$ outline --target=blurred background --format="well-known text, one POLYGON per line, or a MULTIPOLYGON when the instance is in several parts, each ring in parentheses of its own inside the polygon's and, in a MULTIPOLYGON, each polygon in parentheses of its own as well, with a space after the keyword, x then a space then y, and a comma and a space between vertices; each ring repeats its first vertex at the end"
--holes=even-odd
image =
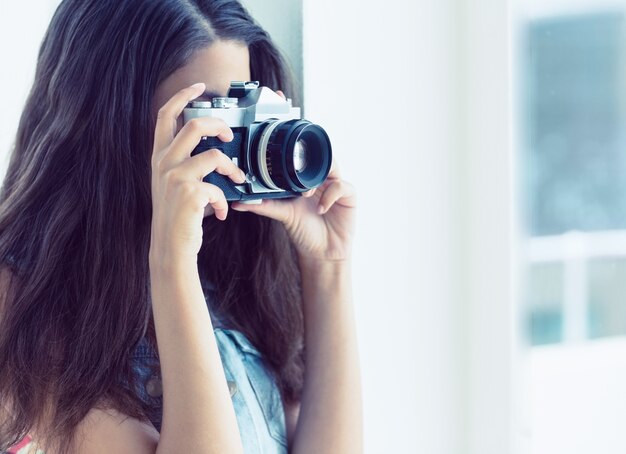
MULTIPOLYGON (((366 2, 318 0, 244 0, 255 17, 269 30, 290 60, 301 85, 306 117, 327 127, 345 178, 357 185, 360 203, 355 250, 354 282, 364 387, 366 448, 369 453, 497 454, 510 453, 626 453, 626 316, 626 1, 610 0, 451 0, 366 2)), ((3 176, 23 103, 32 82, 38 46, 58 0, 36 0, 26 3, 0 3, 0 171, 3 176)))
POLYGON ((617 453, 626 451, 626 435, 621 427, 626 415, 626 312, 626 128, 626 40, 625 3, 618 1, 551 1, 546 2, 530 1, 520 4, 520 14, 518 51, 521 119, 516 126, 520 131, 519 151, 522 202, 520 209, 525 215, 524 227, 528 235, 524 257, 526 264, 523 305, 524 326, 531 346, 530 378, 532 445, 538 453, 561 452, 581 453, 588 452, 617 453))

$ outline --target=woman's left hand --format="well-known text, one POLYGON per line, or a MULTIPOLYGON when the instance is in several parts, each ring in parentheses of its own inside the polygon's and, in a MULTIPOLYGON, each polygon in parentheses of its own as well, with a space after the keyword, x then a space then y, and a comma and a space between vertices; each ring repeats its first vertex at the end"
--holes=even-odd
POLYGON ((232 209, 239 211, 248 211, 280 221, 284 224, 291 239, 295 246, 301 260, 311 259, 318 261, 344 261, 350 259, 356 207, 356 191, 351 184, 341 179, 336 161, 333 159, 329 176, 321 186, 305 193, 300 197, 288 199, 264 199, 261 204, 244 204, 236 201, 231 205, 232 209))

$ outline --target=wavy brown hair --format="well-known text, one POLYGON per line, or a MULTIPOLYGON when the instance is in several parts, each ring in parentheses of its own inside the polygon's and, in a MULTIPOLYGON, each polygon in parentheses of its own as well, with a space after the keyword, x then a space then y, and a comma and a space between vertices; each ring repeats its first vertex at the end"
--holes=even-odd
MULTIPOLYGON (((63 453, 72 443, 76 426, 92 408, 103 405, 148 422, 143 402, 120 382, 136 385, 130 356, 144 335, 156 349, 156 338, 152 316, 148 259, 151 224, 151 155, 155 122, 151 102, 158 84, 190 60, 194 52, 219 39, 237 40, 248 45, 252 78, 273 89, 281 89, 290 97, 296 96, 288 67, 271 39, 236 0, 64 0, 56 10, 39 50, 35 79, 22 114, 6 177, 0 192, 0 258, 12 270, 0 316, 0 407, 8 411, 0 421, 0 452, 19 441, 41 422, 50 404, 51 422, 39 439, 63 453)), ((303 374, 302 348, 303 328, 299 271, 292 246, 281 223, 249 213, 230 211, 225 223, 208 216, 203 222, 204 240, 198 258, 200 277, 217 287, 217 298, 211 309, 230 325, 246 334, 264 356, 287 402, 299 399, 303 374)))

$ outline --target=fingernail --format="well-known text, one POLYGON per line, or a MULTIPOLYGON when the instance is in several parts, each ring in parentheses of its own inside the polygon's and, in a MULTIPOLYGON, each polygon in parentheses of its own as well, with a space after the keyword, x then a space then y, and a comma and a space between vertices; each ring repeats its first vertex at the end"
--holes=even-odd
POLYGON ((240 172, 240 179, 241 179, 243 183, 244 182, 246 181, 246 175, 241 169, 240 172))
POLYGON ((205 84, 201 82, 199 83, 197 83, 190 86, 194 93, 198 92, 201 93, 205 88, 205 84))
POLYGON ((319 205, 318 208, 318 214, 323 214, 325 210, 325 207, 323 205, 319 205))

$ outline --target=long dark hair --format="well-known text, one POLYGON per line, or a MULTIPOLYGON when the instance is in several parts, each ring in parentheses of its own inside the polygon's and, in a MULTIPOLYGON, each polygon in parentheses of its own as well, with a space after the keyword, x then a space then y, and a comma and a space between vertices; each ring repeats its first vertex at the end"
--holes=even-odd
MULTIPOLYGON (((11 411, 0 423, 0 452, 18 442, 44 419, 51 422, 40 439, 62 452, 71 444, 76 426, 92 408, 105 405, 148 422, 147 412, 138 396, 119 384, 125 380, 134 388, 136 382, 129 357, 144 336, 157 348, 151 309, 148 257, 151 225, 151 159, 154 125, 152 99, 158 84, 190 60, 194 52, 219 39, 236 40, 249 46, 252 78, 293 98, 297 95, 285 61, 270 39, 237 0, 63 0, 54 15, 40 47, 34 83, 22 114, 5 181, 0 191, 0 257, 12 272, 0 318, 0 405, 11 411)), ((225 223, 208 216, 204 221, 204 241, 198 257, 200 277, 218 288, 213 309, 233 327, 245 333, 265 357, 287 402, 299 399, 303 373, 302 350, 303 328, 299 271, 293 249, 282 225, 263 217, 231 210, 225 223)))

